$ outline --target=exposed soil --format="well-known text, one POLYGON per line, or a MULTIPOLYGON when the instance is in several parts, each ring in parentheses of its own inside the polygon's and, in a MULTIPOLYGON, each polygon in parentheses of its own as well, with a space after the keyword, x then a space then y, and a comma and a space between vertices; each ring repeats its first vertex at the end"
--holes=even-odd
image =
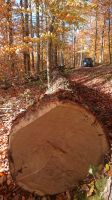
MULTIPOLYGON (((13 176, 18 184, 25 189, 32 192, 35 192, 40 195, 55 194, 63 192, 67 190, 72 187, 81 180, 85 178, 88 172, 90 165, 98 165, 102 160, 104 155, 108 149, 108 144, 103 129, 93 115, 88 112, 83 108, 77 104, 62 103, 53 108, 53 106, 49 107, 49 111, 44 110, 40 117, 26 126, 25 126, 25 122, 21 121, 15 129, 13 127, 13 132, 10 137, 10 153, 11 151, 10 169, 13 176), (23 126, 26 127, 21 128, 23 126)), ((29 123, 26 119, 26 124, 29 123)))

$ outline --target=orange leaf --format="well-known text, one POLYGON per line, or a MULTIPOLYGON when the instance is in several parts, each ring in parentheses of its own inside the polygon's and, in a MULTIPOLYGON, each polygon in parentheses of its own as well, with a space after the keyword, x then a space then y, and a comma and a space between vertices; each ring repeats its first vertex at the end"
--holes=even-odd
POLYGON ((0 173, 0 177, 5 176, 5 173, 1 172, 0 173))

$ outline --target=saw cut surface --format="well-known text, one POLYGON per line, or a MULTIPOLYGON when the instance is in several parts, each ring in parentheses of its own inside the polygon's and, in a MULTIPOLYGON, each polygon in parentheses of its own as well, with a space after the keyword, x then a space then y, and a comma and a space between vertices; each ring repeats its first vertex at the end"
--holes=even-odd
POLYGON ((95 117, 77 104, 64 103, 59 105, 48 112, 25 127, 24 128, 20 128, 17 132, 13 132, 10 137, 10 150, 11 154, 10 167, 11 172, 17 183, 23 188, 31 192, 35 192, 40 195, 53 194, 61 193, 74 186, 80 180, 84 179, 88 172, 90 165, 97 165, 101 162, 103 157, 105 153, 108 149, 108 144, 103 130, 100 125, 95 119, 95 117))

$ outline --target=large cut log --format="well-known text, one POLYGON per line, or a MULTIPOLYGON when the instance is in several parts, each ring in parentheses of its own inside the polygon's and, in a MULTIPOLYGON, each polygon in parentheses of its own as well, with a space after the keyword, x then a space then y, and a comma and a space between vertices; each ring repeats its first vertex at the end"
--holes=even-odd
POLYGON ((75 96, 73 90, 67 90, 62 87, 61 86, 61 90, 56 91, 52 94, 47 91, 45 95, 41 98, 40 102, 33 106, 33 108, 27 111, 23 117, 16 120, 13 126, 9 139, 9 155, 10 170, 13 177, 17 184, 28 191, 35 192, 40 195, 55 194, 63 192, 71 188, 81 180, 85 178, 88 172, 90 165, 97 165, 102 162, 103 156, 109 150, 109 146, 105 132, 102 126, 95 116, 83 105, 77 104, 75 96))

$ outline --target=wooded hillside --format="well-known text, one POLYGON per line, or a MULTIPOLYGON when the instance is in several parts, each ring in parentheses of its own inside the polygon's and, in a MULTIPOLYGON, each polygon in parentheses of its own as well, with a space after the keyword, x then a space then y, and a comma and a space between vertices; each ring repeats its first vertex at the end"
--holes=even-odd
POLYGON ((92 57, 92 58, 96 64, 101 63, 111 63, 112 61, 111 57, 112 51, 112 39, 111 41, 112 34, 111 30, 112 6, 112 2, 109 0, 102 1, 96 0, 89 1, 85 0, 76 0, 78 1, 70 0, 65 1, 63 0, 59 1, 59 0, 53 1, 43 0, 37 1, 39 0, 16 0, 13 1, 9 0, 0 0, 0 72, 0 78, 1 82, 5 82, 9 81, 11 85, 13 81, 14 82, 22 82, 25 78, 26 80, 30 77, 37 77, 43 70, 47 70, 47 75, 44 76, 48 78, 48 86, 50 81, 51 72, 55 67, 60 66, 64 66, 68 68, 77 67, 81 66, 82 61, 83 57, 92 57))

